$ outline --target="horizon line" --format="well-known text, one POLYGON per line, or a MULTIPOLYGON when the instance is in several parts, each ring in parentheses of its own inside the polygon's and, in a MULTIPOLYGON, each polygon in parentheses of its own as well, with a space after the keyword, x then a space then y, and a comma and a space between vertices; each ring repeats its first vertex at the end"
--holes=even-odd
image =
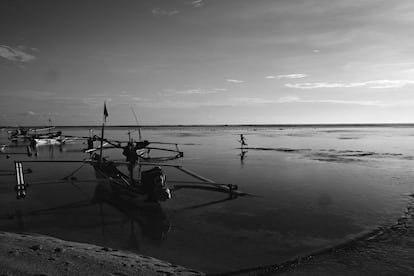
MULTIPOLYGON (((177 127, 295 127, 300 126, 309 127, 313 127, 320 126, 318 127, 331 126, 414 126, 414 122, 412 123, 289 123, 267 124, 156 124, 134 125, 105 125, 105 127, 135 128, 138 127, 177 127)), ((55 128, 86 127, 100 128, 103 126, 100 124, 96 124, 92 125, 58 125, 52 126, 55 128)), ((49 127, 51 126, 39 125, 25 125, 19 126, 13 125, 15 126, 0 126, 0 128, 14 128, 19 127, 23 128, 34 127, 49 127)))

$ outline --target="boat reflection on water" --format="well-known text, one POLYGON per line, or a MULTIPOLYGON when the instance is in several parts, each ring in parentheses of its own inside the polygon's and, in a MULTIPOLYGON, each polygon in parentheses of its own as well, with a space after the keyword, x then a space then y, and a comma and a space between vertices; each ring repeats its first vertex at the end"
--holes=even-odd
POLYGON ((139 225, 144 236, 156 240, 161 240, 165 238, 170 229, 170 223, 159 202, 148 201, 144 199, 114 192, 113 187, 107 181, 96 185, 94 196, 92 202, 95 203, 100 204, 101 210, 101 215, 103 216, 102 208, 103 208, 102 204, 105 203, 122 212, 131 222, 131 234, 133 234, 133 226, 135 222, 139 225))
MULTIPOLYGON (((39 225, 38 221, 47 221, 52 224, 59 224, 66 225, 67 229, 85 229, 88 233, 91 229, 93 233, 87 240, 81 240, 81 241, 101 244, 107 246, 116 246, 119 234, 123 233, 124 237, 129 236, 127 248, 138 249, 141 247, 141 238, 146 239, 150 242, 157 242, 165 239, 171 228, 170 222, 159 202, 150 202, 137 197, 133 197, 123 194, 121 195, 113 192, 110 185, 107 181, 106 183, 100 183, 95 186, 94 193, 89 200, 71 201, 66 203, 45 208, 37 208, 28 210, 23 206, 11 212, 6 215, 7 219, 0 221, 4 230, 30 232, 36 232, 44 226, 39 225), (86 219, 81 217, 80 213, 93 215, 95 218, 86 219), (124 227, 126 222, 130 224, 130 229, 124 227), (99 210, 95 209, 99 204, 99 210), (79 218, 74 220, 75 217, 79 218)), ((45 234, 55 236, 69 240, 78 239, 79 232, 66 231, 61 229, 56 232, 52 231, 50 232, 46 231, 45 234)))

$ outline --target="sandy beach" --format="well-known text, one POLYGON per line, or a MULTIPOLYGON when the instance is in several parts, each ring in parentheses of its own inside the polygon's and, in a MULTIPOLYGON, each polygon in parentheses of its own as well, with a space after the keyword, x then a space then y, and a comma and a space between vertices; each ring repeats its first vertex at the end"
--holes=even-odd
POLYGON ((135 254, 115 249, 88 244, 65 241, 51 237, 40 235, 25 233, 18 233, 0 232, 0 275, 4 276, 19 275, 205 275, 201 272, 189 269, 150 257, 135 254))

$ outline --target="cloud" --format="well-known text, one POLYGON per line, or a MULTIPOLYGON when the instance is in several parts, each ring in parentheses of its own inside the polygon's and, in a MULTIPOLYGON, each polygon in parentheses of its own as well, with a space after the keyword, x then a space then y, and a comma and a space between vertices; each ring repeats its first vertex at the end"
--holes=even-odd
POLYGON ((370 106, 385 107, 390 105, 388 104, 382 103, 378 101, 350 101, 346 100, 324 99, 313 99, 307 100, 294 96, 285 96, 287 97, 283 97, 279 98, 278 103, 321 103, 334 104, 353 105, 370 106))
POLYGON ((203 4, 203 0, 195 0, 190 3, 195 7, 197 7, 197 8, 202 6, 203 4))
POLYGON ((192 94, 214 94, 227 91, 227 89, 221 88, 210 89, 196 88, 197 89, 192 89, 180 91, 176 91, 176 94, 183 94, 187 95, 192 94))
POLYGON ((341 83, 318 82, 314 83, 298 83, 294 84, 288 83, 284 85, 289 88, 306 89, 329 88, 347 88, 362 87, 366 87, 375 89, 396 88, 400 88, 409 84, 414 84, 414 80, 375 80, 371 81, 361 82, 341 83))
POLYGON ((244 83, 244 81, 243 80, 231 79, 226 79, 227 82, 234 83, 244 83))
POLYGON ((379 101, 359 100, 349 100, 327 99, 302 99, 296 96, 287 96, 277 99, 273 99, 257 97, 240 97, 228 98, 217 100, 213 98, 205 101, 195 101, 178 99, 174 98, 152 99, 141 100, 135 99, 138 102, 135 104, 145 107, 157 108, 182 109, 204 108, 215 107, 236 107, 281 104, 292 104, 296 103, 313 104, 325 104, 348 105, 353 105, 371 107, 383 107, 381 108, 396 106, 410 106, 414 105, 414 101, 410 102, 404 102, 384 103, 379 101))
POLYGON ((201 89, 197 88, 198 89, 192 89, 180 91, 176 91, 175 93, 178 94, 190 95, 191 94, 205 94, 218 93, 215 91, 205 91, 201 89))
POLYGON ((260 104, 269 104, 276 103, 276 101, 270 99, 254 97, 242 97, 238 98, 232 99, 233 105, 243 105, 260 104))
POLYGON ((22 113, 18 113, 21 115, 26 116, 34 116, 37 114, 35 112, 31 111, 26 111, 22 113))
POLYGON ((286 78, 289 79, 295 79, 308 77, 308 75, 306 74, 288 74, 284 75, 278 75, 277 78, 282 79, 286 78))
POLYGON ((279 98, 278 102, 283 103, 297 102, 300 101, 300 98, 299 98, 295 96, 287 96, 279 98))
POLYGON ((284 75, 280 75, 276 76, 270 75, 266 76, 265 79, 277 79, 275 78, 282 79, 295 79, 308 77, 308 75, 306 74, 286 74, 284 75))
POLYGON ((160 95, 168 96, 177 95, 196 95, 213 94, 222 93, 228 91, 227 89, 223 88, 214 88, 210 89, 202 88, 196 88, 192 89, 182 90, 169 89, 165 89, 164 92, 160 93, 160 95))
POLYGON ((219 99, 211 98, 201 101, 190 100, 179 98, 169 98, 165 97, 161 99, 154 98, 143 101, 137 101, 137 105, 144 107, 156 108, 187 109, 197 108, 220 107, 230 107, 245 106, 258 105, 278 103, 274 100, 264 98, 252 97, 243 97, 229 98, 219 99))
POLYGON ((35 56, 29 54, 17 49, 14 49, 8 46, 4 45, 0 45, 0 57, 2 57, 12 61, 25 62, 29 62, 35 59, 35 56))
POLYGON ((177 10, 167 10, 159 8, 155 8, 153 9, 152 10, 152 14, 156 15, 165 16, 172 16, 177 14, 181 12, 177 10))
POLYGON ((85 98, 81 98, 80 101, 81 103, 86 105, 95 107, 103 105, 104 100, 105 101, 108 103, 114 101, 110 98, 100 97, 87 97, 85 98))
POLYGON ((148 98, 138 97, 131 97, 132 100, 142 103, 149 103, 153 104, 153 101, 152 100, 148 98))

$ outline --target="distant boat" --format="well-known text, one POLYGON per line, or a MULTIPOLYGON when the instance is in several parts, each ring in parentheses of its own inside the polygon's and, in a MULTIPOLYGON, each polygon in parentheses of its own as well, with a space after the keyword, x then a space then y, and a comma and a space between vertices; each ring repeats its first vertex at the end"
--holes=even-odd
POLYGON ((62 132, 61 131, 57 131, 51 132, 50 130, 54 129, 56 127, 49 127, 45 128, 33 129, 19 127, 18 129, 6 131, 9 135, 9 140, 13 141, 13 142, 29 140, 36 139, 52 138, 56 137, 61 136, 62 132))
POLYGON ((34 142, 35 141, 37 146, 46 145, 60 145, 65 143, 66 142, 66 138, 62 138, 61 136, 56 136, 58 137, 34 138, 34 142))

